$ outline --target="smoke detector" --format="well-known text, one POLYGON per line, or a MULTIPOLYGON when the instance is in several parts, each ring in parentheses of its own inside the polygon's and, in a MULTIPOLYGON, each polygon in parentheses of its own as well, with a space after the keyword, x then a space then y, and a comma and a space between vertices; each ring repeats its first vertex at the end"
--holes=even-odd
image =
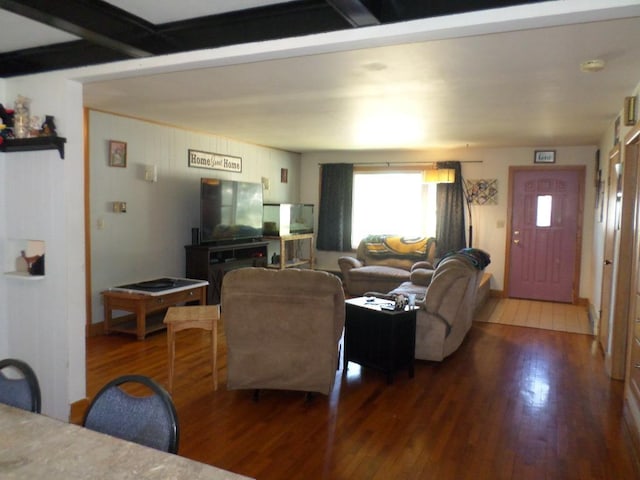
POLYGON ((580 66, 580 70, 587 73, 598 72, 604 69, 605 65, 604 60, 598 59, 592 59, 581 62, 580 66))

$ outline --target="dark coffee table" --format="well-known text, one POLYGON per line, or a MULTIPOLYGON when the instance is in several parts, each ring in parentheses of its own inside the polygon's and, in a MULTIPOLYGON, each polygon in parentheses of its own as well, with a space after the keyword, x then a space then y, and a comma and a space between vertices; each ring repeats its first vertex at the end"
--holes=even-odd
POLYGON ((381 371, 387 375, 387 382, 392 384, 394 372, 406 366, 411 379, 414 374, 416 316, 416 307, 398 311, 382 309, 383 304, 390 304, 388 300, 366 297, 360 297, 346 300, 344 372, 346 372, 349 361, 381 371))

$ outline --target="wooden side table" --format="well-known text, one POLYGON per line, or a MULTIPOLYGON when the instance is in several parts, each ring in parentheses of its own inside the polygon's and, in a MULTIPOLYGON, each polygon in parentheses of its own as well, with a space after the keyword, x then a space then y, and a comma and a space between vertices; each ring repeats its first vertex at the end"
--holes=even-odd
POLYGON ((175 353, 175 334, 180 331, 193 328, 198 328, 211 331, 212 359, 212 373, 214 390, 217 390, 218 383, 217 376, 217 321, 220 317, 220 305, 201 306, 175 306, 168 309, 164 319, 163 323, 167 325, 167 335, 169 359, 168 360, 169 370, 168 389, 171 394, 173 388, 175 353))
POLYGON ((394 372, 403 367, 407 368, 410 379, 414 376, 415 341, 416 323, 416 308, 408 308, 400 311, 384 310, 379 306, 384 303, 390 303, 386 300, 376 299, 371 302, 365 297, 346 300, 344 373, 349 361, 381 371, 387 375, 387 383, 392 383, 394 372))
POLYGON ((177 286, 153 291, 135 290, 135 284, 119 287, 114 287, 102 293, 104 305, 104 327, 105 333, 118 332, 135 334, 139 340, 143 340, 147 334, 164 328, 164 324, 147 324, 146 315, 164 310, 169 307, 184 303, 197 302, 202 305, 206 304, 208 282, 202 280, 176 279, 177 286), (115 310, 133 312, 136 320, 132 322, 114 323, 113 314, 115 310))

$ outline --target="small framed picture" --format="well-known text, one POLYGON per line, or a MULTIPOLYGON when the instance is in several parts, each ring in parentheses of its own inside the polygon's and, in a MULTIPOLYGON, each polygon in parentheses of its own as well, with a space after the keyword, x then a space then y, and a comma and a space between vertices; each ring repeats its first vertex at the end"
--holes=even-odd
POLYGON ((286 168, 281 168, 281 183, 288 183, 288 169, 286 168))
POLYGON ((126 142, 110 140, 109 143, 109 165, 113 167, 120 167, 125 168, 127 164, 127 146, 126 142))
POLYGON ((631 126, 635 125, 636 121, 636 96, 625 97, 624 110, 624 126, 631 126))
POLYGON ((544 163, 548 164, 551 163, 555 163, 556 160, 555 155, 556 154, 555 150, 536 150, 534 154, 534 163, 544 163))

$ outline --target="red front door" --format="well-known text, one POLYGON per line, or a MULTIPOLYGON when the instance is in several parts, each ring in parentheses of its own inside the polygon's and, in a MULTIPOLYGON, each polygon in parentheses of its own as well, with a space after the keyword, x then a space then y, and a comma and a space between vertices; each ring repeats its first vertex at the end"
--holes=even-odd
POLYGON ((580 220, 584 169, 566 169, 556 168, 511 169, 511 193, 510 246, 508 295, 511 297, 573 303, 577 297, 578 259, 581 221, 580 220))

